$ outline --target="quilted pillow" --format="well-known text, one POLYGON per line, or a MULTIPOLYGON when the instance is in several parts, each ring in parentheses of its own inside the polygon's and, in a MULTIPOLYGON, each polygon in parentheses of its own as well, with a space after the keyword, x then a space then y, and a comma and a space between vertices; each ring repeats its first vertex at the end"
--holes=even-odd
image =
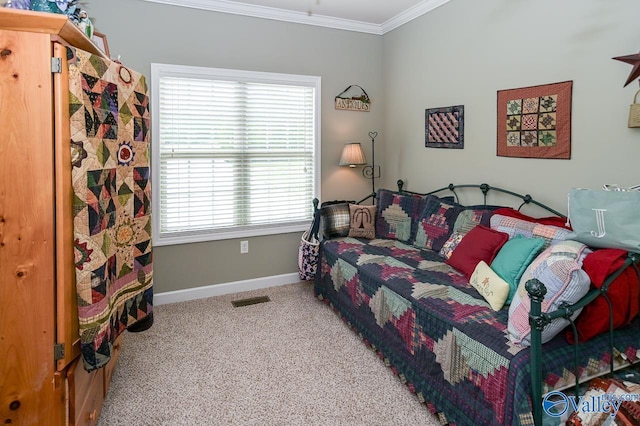
MULTIPOLYGON (((627 267, 621 274, 610 283, 607 294, 613 309, 613 323, 615 329, 626 325, 637 316, 639 311, 640 280, 633 267, 627 267)), ((587 255, 584 260, 583 269, 589 276, 594 287, 601 288, 608 276, 623 266, 628 254, 626 251, 618 249, 599 249, 587 255)), ((587 305, 575 322, 580 342, 587 341, 596 336, 609 330, 609 305, 603 295, 599 295, 596 299, 587 305)), ((572 330, 568 328, 566 334, 567 340, 573 345, 575 338, 572 330)))
POLYGON ((508 207, 503 207, 495 211, 495 214, 498 214, 536 223, 564 228, 571 230, 571 226, 567 224, 567 219, 562 217, 556 216, 552 216, 539 218, 535 218, 524 214, 518 210, 508 207))
POLYGON ((446 263, 462 273, 469 279, 479 262, 483 261, 490 265, 500 249, 508 240, 508 235, 482 225, 478 225, 466 234, 462 239, 446 263))
POLYGON ((505 243, 505 244, 500 250, 491 264, 491 268, 503 279, 510 285, 510 291, 506 303, 510 303, 520 282, 520 279, 528 266, 539 254, 542 250, 545 243, 544 239, 540 238, 528 238, 521 235, 516 236, 505 243))
POLYGON ((342 237, 348 236, 350 228, 350 212, 348 203, 339 203, 335 204, 323 205, 321 209, 321 217, 323 225, 323 234, 325 238, 342 237))
POLYGON ((375 222, 376 206, 363 206, 355 204, 349 204, 350 216, 350 226, 348 235, 349 237, 373 239, 375 236, 375 222))
MULTIPOLYGON (((451 234, 440 250, 440 254, 445 260, 449 258, 466 233, 467 233, 476 226, 480 224, 490 227, 490 218, 495 210, 501 208, 500 206, 494 206, 480 205, 475 206, 464 207, 464 210, 460 212, 453 226, 453 230, 451 234)), ((449 204, 455 204, 453 202, 449 204)))
POLYGON ((538 237, 545 239, 545 249, 551 245, 567 239, 571 232, 567 229, 554 226, 540 224, 498 214, 494 214, 490 220, 490 224, 491 228, 508 234, 510 239, 520 234, 529 238, 538 237))
POLYGON ((480 261, 473 272, 470 278, 470 283, 484 298, 490 305, 494 311, 499 311, 504 306, 510 290, 509 284, 496 274, 486 262, 480 261))
POLYGON ((465 234, 462 234, 454 230, 453 232, 447 241, 443 245, 439 253, 445 260, 450 258, 454 251, 462 240, 465 234))
POLYGON ((416 247, 430 249, 439 252, 453 231, 453 227, 459 214, 464 210, 464 207, 456 203, 443 200, 437 197, 431 196, 427 198, 425 207, 420 217, 414 239, 413 243, 416 247))
POLYGON ((402 242, 409 242, 413 237, 418 219, 425 206, 426 199, 422 196, 409 194, 404 194, 384 189, 379 189, 377 195, 377 206, 375 232, 377 237, 382 238, 396 239, 402 242))
MULTIPOLYGON (((585 244, 576 241, 568 240, 550 246, 537 257, 529 266, 522 277, 509 309, 508 330, 509 338, 513 343, 525 346, 530 346, 530 336, 529 313, 531 304, 529 296, 525 288, 525 283, 534 277, 543 283, 547 290, 542 306, 542 312, 550 312, 555 310, 564 302, 571 304, 575 303, 587 293, 590 287, 590 278, 582 268, 583 260, 591 251, 585 244)), ((542 330, 542 342, 546 343, 568 325, 569 321, 563 318, 556 318, 542 330)), ((572 320, 578 316, 581 310, 577 310, 572 316, 572 320)))
POLYGON ((464 210, 457 217, 452 230, 463 234, 469 231, 475 226, 480 224, 489 227, 490 225, 490 219, 496 210, 502 208, 499 206, 477 205, 479 206, 470 206, 464 207, 464 210))

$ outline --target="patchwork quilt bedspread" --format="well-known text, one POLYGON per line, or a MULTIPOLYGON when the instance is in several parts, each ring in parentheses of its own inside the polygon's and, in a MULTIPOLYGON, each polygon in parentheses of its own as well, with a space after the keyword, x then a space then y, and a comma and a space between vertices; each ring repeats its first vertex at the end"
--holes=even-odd
MULTIPOLYGON (((323 241, 315 287, 316 295, 329 303, 394 369, 413 391, 435 411, 443 413, 450 424, 464 425, 493 424, 516 425, 533 425, 530 396, 529 350, 511 343, 507 334, 508 308, 495 312, 460 273, 445 263, 438 253, 404 244, 396 240, 382 239, 365 240, 346 237, 323 241)), ((574 383, 574 348, 566 342, 563 332, 543 347, 544 391, 566 387, 574 383)), ((580 346, 578 376, 585 377, 609 369, 608 335, 602 335, 580 346)), ((638 359, 640 323, 637 318, 629 327, 616 331, 615 363, 621 365, 638 359)))

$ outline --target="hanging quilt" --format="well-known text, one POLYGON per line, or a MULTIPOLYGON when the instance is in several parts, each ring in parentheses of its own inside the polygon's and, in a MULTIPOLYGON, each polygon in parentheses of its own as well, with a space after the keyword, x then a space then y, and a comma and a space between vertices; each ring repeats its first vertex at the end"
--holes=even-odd
POLYGON ((80 338, 85 370, 89 371, 103 367, 110 360, 114 341, 125 329, 151 314, 153 298, 152 276, 151 207, 149 127, 150 123, 148 88, 144 76, 117 63, 79 50, 69 49, 69 74, 72 176, 74 195, 74 243, 80 338))

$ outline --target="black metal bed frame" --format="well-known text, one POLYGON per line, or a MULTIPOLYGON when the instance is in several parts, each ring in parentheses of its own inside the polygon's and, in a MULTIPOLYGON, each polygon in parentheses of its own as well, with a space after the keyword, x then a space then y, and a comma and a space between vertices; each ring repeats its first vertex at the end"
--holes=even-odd
MULTIPOLYGON (((609 307, 609 349, 611 353, 609 374, 614 372, 614 324, 612 304, 607 294, 610 284, 629 267, 633 267, 640 278, 638 267, 640 263, 640 253, 629 252, 628 256, 623 265, 606 279, 601 288, 591 290, 577 302, 573 304, 564 303, 557 310, 547 313, 542 313, 542 303, 547 292, 545 285, 537 279, 530 279, 525 286, 531 300, 531 309, 529 313, 529 321, 531 328, 530 364, 531 386, 531 394, 534 422, 536 426, 541 426, 543 413, 542 402, 543 398, 542 391, 543 380, 542 373, 542 331, 553 319, 564 318, 569 321, 575 337, 578 331, 571 317, 577 310, 581 309, 601 295, 605 298, 609 307)), ((486 184, 467 184, 459 185, 449 184, 448 186, 425 193, 421 193, 405 190, 403 180, 398 180, 397 184, 399 193, 427 196, 449 190, 454 194, 456 201, 460 199, 455 189, 470 188, 478 188, 482 193, 485 206, 489 191, 499 192, 513 196, 522 200, 518 210, 528 203, 538 206, 559 217, 566 218, 563 214, 535 200, 529 195, 524 195, 486 184)), ((579 342, 576 336, 574 346, 574 368, 578 370, 579 360, 579 342)), ((580 385, 579 374, 575 371, 575 389, 576 395, 580 395, 580 385)))

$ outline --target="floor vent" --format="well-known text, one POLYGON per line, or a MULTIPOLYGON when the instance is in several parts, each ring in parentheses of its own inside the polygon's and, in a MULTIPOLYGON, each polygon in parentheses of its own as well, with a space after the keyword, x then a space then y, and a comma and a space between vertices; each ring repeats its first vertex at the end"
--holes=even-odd
POLYGON ((237 300, 231 302, 234 307, 239 307, 257 304, 262 303, 269 302, 270 300, 268 296, 260 296, 258 297, 250 298, 237 300))

